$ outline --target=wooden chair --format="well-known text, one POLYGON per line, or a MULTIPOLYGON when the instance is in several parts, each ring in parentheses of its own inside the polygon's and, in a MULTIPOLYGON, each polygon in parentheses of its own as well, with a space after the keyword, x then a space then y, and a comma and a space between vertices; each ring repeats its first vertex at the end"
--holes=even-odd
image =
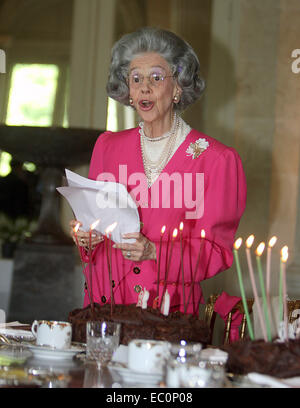
MULTIPOLYGON (((229 337, 231 326, 232 320, 232 316, 238 309, 243 315, 243 317, 240 329, 240 337, 241 339, 245 338, 247 323, 246 317, 243 305, 242 300, 240 300, 228 315, 227 319, 225 323, 224 332, 224 338, 223 340, 224 344, 229 343, 229 337)), ((204 317, 205 321, 210 328, 211 334, 210 344, 212 344, 212 340, 214 329, 216 317, 217 313, 214 311, 214 307, 215 303, 219 296, 219 294, 211 294, 205 306, 204 317)), ((251 315, 254 299, 247 299, 247 303, 249 312, 251 315)))
MULTIPOLYGON (((245 338, 246 330, 247 326, 247 322, 242 301, 239 301, 228 315, 228 317, 224 327, 224 344, 229 343, 229 336, 231 327, 232 317, 233 313, 238 309, 243 315, 242 322, 240 328, 240 337, 241 339, 245 338)), ((210 344, 212 344, 212 341, 216 318, 217 313, 214 311, 214 307, 215 303, 219 296, 219 294, 211 294, 205 306, 204 316, 206 322, 211 330, 211 335, 210 344)), ((293 323, 300 315, 300 300, 288 300, 288 309, 289 323, 293 323)), ((254 299, 247 299, 247 303, 250 316, 251 315, 254 302, 254 299)))
POLYGON ((288 311, 289 323, 292 323, 299 317, 300 313, 300 300, 289 300, 287 303, 288 307, 288 311), (299 313, 296 312, 299 311, 299 313))

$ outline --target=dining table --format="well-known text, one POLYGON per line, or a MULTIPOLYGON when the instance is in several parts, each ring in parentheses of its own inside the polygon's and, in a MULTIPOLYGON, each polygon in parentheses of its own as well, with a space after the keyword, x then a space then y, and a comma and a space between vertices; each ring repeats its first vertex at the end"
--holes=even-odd
POLYGON ((35 339, 31 331, 31 324, 21 324, 18 322, 13 322, 0 325, 0 388, 87 388, 100 387, 109 388, 115 386, 122 386, 117 384, 110 371, 107 367, 99 369, 93 361, 87 361, 85 353, 86 345, 83 343, 72 343, 72 350, 55 350, 39 347, 35 343, 35 339))
MULTIPOLYGON (((193 394, 198 394, 200 388, 236 389, 241 388, 290 388, 289 383, 257 374, 251 378, 247 376, 237 376, 226 372, 224 361, 219 359, 212 363, 214 367, 224 370, 225 374, 221 383, 206 387, 198 383, 192 387, 171 386, 167 383, 165 374, 161 375, 140 372, 135 373, 129 370, 124 359, 127 351, 127 345, 120 345, 108 365, 100 368, 96 362, 88 359, 86 353, 86 344, 73 342, 71 348, 67 350, 55 350, 37 346, 31 331, 31 324, 24 324, 17 322, 0 324, 0 389, 9 388, 50 388, 81 389, 88 388, 107 389, 107 402, 121 402, 126 389, 128 398, 133 397, 132 402, 135 406, 134 397, 142 395, 142 390, 147 390, 149 394, 144 394, 144 400, 151 397, 151 402, 158 398, 157 402, 177 402, 176 398, 181 398, 180 402, 189 402, 188 398, 192 399, 193 394), (167 394, 170 401, 165 400, 167 394)), ((213 350, 213 355, 220 357, 221 350, 211 346, 202 351, 208 359, 209 352, 213 350)))

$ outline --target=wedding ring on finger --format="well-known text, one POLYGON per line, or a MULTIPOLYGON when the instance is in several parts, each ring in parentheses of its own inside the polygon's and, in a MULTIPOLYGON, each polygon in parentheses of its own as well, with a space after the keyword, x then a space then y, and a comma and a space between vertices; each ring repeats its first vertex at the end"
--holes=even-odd
POLYGON ((131 252, 129 251, 128 250, 126 254, 127 258, 130 258, 131 256, 131 252))

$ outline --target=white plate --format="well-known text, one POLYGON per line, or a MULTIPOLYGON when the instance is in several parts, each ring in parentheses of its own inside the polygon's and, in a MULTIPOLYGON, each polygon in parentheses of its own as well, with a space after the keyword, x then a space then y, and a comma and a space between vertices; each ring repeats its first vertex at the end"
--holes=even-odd
POLYGON ((30 341, 34 339, 34 337, 31 331, 19 329, 6 328, 2 327, 0 329, 0 334, 7 335, 5 336, 19 338, 30 341))
POLYGON ((163 378, 162 374, 153 374, 137 372, 134 372, 124 365, 121 365, 121 363, 115 362, 111 362, 108 366, 109 370, 111 371, 112 375, 116 374, 121 377, 123 382, 129 384, 137 384, 152 385, 157 385, 161 382, 163 378))
POLYGON ((50 347, 43 346, 37 345, 28 345, 29 350, 35 355, 33 356, 37 358, 48 359, 58 360, 65 359, 69 359, 71 358, 78 353, 85 351, 85 350, 84 346, 80 346, 78 344, 74 345, 71 345, 71 347, 67 349, 54 349, 50 347))

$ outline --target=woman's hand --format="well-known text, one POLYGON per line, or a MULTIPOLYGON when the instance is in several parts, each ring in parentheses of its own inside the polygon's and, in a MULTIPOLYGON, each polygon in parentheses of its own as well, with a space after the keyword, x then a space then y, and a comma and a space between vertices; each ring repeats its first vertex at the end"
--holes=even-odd
POLYGON ((134 261, 152 260, 156 260, 156 247, 154 243, 149 240, 142 234, 138 232, 128 233, 123 235, 123 238, 131 238, 136 239, 136 243, 122 243, 113 245, 114 248, 121 249, 123 256, 127 259, 134 261))
MULTIPOLYGON (((87 250, 89 250, 89 232, 81 231, 83 230, 78 229, 77 233, 76 233, 79 246, 83 247, 87 250)), ((98 244, 104 240, 104 239, 103 235, 99 233, 94 231, 91 235, 91 249, 93 250, 98 244)), ((70 230, 70 234, 76 244, 77 244, 75 236, 74 228, 78 223, 80 221, 75 220, 71 220, 69 224, 71 228, 70 230)), ((80 225, 82 225, 81 222, 80 225)))

